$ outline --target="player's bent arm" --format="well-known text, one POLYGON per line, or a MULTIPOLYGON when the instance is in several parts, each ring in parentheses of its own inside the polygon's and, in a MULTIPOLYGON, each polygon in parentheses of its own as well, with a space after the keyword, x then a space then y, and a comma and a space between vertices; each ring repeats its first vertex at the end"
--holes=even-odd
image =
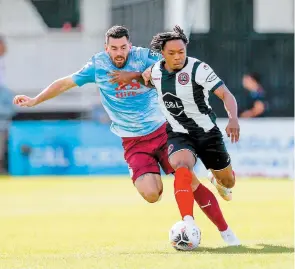
POLYGON ((237 119, 238 116, 237 115, 238 112, 236 99, 226 86, 223 84, 217 88, 214 92, 214 94, 220 98, 223 102, 226 110, 230 119, 237 119))
POLYGON ((53 98, 68 90, 69 89, 74 87, 77 86, 72 77, 73 76, 69 76, 62 78, 55 81, 46 88, 39 94, 34 98, 35 102, 34 101, 34 105, 37 105, 45 101, 53 98))

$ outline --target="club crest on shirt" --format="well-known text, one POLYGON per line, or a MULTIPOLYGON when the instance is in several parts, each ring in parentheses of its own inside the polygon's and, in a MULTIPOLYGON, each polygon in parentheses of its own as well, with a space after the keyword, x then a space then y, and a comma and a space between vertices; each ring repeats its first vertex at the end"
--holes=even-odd
POLYGON ((168 155, 173 151, 174 147, 173 143, 172 145, 171 143, 168 147, 168 155))
POLYGON ((186 85, 189 81, 189 75, 187 73, 183 72, 179 74, 178 77, 178 82, 182 85, 186 85))

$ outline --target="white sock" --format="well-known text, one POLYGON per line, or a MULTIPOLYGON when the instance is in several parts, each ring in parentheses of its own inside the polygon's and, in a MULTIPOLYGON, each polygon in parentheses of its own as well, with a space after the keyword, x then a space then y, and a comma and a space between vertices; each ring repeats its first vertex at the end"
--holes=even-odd
POLYGON ((185 215, 187 216, 184 216, 183 220, 186 222, 190 222, 194 223, 194 218, 191 216, 189 215, 185 215))
POLYGON ((229 225, 228 228, 224 231, 219 232, 223 235, 228 233, 230 230, 229 225))

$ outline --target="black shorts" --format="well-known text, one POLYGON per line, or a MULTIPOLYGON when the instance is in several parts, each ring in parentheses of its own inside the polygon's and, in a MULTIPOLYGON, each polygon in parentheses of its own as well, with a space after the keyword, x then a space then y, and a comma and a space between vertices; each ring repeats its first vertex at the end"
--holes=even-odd
POLYGON ((168 132, 168 153, 169 157, 173 154, 179 151, 186 149, 192 152, 196 159, 199 158, 203 163, 206 169, 221 170, 225 168, 230 165, 231 161, 230 157, 227 151, 224 143, 222 134, 217 126, 215 127, 208 132, 202 135, 194 136, 190 134, 181 133, 173 132, 168 132))

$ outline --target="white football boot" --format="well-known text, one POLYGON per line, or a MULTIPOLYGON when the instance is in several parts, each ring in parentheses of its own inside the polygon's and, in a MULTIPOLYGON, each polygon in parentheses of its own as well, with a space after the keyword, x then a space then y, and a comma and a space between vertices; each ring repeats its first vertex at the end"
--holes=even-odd
POLYGON ((228 226, 227 230, 226 230, 222 232, 220 232, 222 238, 228 246, 237 246, 241 245, 240 241, 229 227, 228 226))

